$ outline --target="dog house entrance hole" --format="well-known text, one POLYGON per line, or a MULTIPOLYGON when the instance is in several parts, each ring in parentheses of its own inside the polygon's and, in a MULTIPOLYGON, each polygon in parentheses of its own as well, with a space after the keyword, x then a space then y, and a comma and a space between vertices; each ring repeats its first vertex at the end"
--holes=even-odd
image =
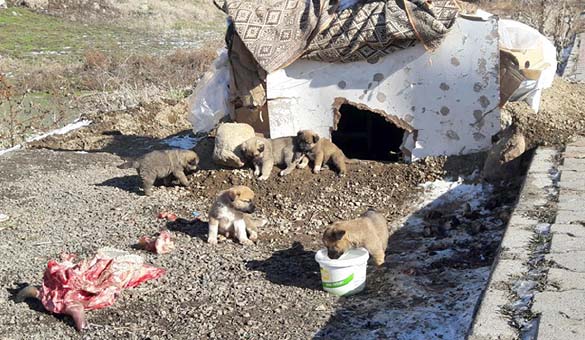
POLYGON ((361 109, 349 104, 342 104, 339 109, 340 117, 336 131, 332 131, 332 141, 341 148, 347 157, 368 160, 399 161, 401 153, 400 147, 402 143, 405 130, 388 121, 378 113, 361 109))

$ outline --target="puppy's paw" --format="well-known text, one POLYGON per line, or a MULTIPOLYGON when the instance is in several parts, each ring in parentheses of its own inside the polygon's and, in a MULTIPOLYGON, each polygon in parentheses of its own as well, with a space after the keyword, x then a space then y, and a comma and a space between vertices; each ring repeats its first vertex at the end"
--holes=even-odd
POLYGON ((302 169, 306 168, 308 164, 303 163, 299 163, 297 166, 298 169, 302 169))
POLYGON ((256 170, 253 172, 255 176, 260 176, 260 170, 256 170))
POLYGON ((211 245, 217 245, 218 243, 218 242, 217 238, 208 238, 207 242, 211 245))
POLYGON ((249 246, 254 245, 254 242, 252 240, 248 239, 244 240, 241 240, 240 243, 245 246, 249 246))
POLYGON ((282 170, 279 172, 279 176, 280 176, 282 177, 287 175, 291 172, 284 170, 282 170))
POLYGON ((255 242, 256 242, 258 238, 258 234, 255 232, 250 232, 250 235, 248 236, 250 241, 255 242))
POLYGON ((258 180, 263 181, 268 179, 270 177, 267 175, 263 175, 259 177, 258 176, 258 180))
POLYGON ((322 167, 317 166, 315 168, 314 166, 313 173, 318 174, 320 172, 321 168, 322 167))

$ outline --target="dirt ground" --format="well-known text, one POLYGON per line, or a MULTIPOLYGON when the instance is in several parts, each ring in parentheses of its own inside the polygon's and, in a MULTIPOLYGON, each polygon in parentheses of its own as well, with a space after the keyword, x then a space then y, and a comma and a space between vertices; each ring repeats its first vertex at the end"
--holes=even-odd
POLYGON ((571 83, 560 78, 556 78, 552 87, 544 90, 542 95, 540 111, 536 114, 525 102, 515 102, 506 104, 504 110, 508 112, 521 129, 525 136, 529 147, 534 147, 538 145, 552 145, 561 146, 567 143, 571 138, 577 134, 583 135, 585 131, 585 84, 571 83))
POLYGON ((223 338, 303 339, 310 338, 341 339, 352 333, 365 337, 418 338, 424 334, 449 338, 461 336, 469 325, 474 306, 489 275, 489 270, 517 192, 519 181, 512 183, 512 190, 488 189, 471 211, 465 209, 467 198, 463 196, 438 207, 422 200, 426 195, 420 185, 448 176, 470 175, 482 165, 484 154, 450 158, 430 158, 410 165, 374 162, 351 164, 347 177, 339 178, 330 170, 316 176, 306 169, 296 171, 284 179, 275 175, 265 182, 256 182, 249 169, 229 170, 216 168, 210 161, 213 138, 201 139, 196 148, 202 159, 202 169, 190 175, 191 187, 158 187, 152 197, 143 197, 135 171, 117 169, 122 157, 135 156, 156 148, 166 148, 168 139, 189 134, 184 105, 159 103, 132 110, 88 117, 94 124, 63 136, 49 137, 25 149, 3 155, 0 165, 0 210, 12 218, 0 225, 4 241, 0 251, 0 324, 0 339, 49 339, 78 338, 70 319, 46 313, 38 302, 15 304, 12 295, 23 283, 39 283, 47 261, 66 251, 90 258, 100 247, 109 246, 140 254, 147 262, 168 269, 163 278, 124 292, 112 307, 87 313, 91 326, 84 334, 84 338, 223 338), (324 227, 332 221, 354 217, 367 209, 375 206, 388 217, 393 231, 384 268, 379 272, 370 267, 366 291, 354 297, 338 298, 327 294, 320 287, 319 268, 314 258, 324 227), (258 244, 248 248, 228 240, 213 248, 205 242, 207 230, 205 215, 216 193, 235 184, 249 185, 257 194, 258 214, 268 218, 269 224, 261 230, 258 244), (141 235, 150 235, 167 228, 174 234, 177 248, 173 254, 156 256, 131 247, 141 235), (175 212, 180 218, 173 223, 157 219, 158 212, 175 212), (203 221, 193 219, 193 212, 202 213, 203 221))
MULTIPOLYGON (((481 184, 476 177, 486 155, 429 158, 412 164, 365 162, 351 165, 347 176, 341 179, 328 170, 318 176, 301 169, 282 179, 274 174, 267 182, 256 182, 249 169, 229 170, 215 167, 210 160, 213 138, 202 138, 195 148, 202 158, 202 169, 190 175, 190 187, 158 187, 151 198, 142 195, 135 171, 117 169, 122 157, 137 156, 154 149, 168 148, 168 141, 190 137, 185 103, 158 103, 130 110, 83 117, 94 123, 64 136, 49 137, 20 150, 0 156, 0 210, 12 218, 0 225, 3 241, 0 251, 0 339, 48 339, 79 338, 69 318, 47 314, 37 301, 17 304, 12 301, 15 292, 23 283, 39 283, 47 261, 66 251, 90 258, 100 247, 111 246, 141 255, 150 263, 168 270, 163 278, 124 292, 112 307, 87 313, 90 326, 83 338, 165 338, 342 339, 351 334, 358 338, 385 338, 408 339, 432 338, 461 339, 470 324, 474 308, 489 277, 490 270, 521 183, 521 174, 501 187, 481 184), (353 297, 337 298, 321 290, 318 264, 313 260, 325 225, 335 220, 355 217, 369 207, 377 207, 389 219, 392 230, 385 266, 379 271, 369 268, 367 290, 353 297), (205 242, 207 230, 205 214, 217 192, 237 184, 249 185, 257 194, 258 213, 270 221, 260 232, 260 240, 255 246, 245 247, 228 240, 213 248, 205 242), (178 250, 170 254, 157 256, 132 247, 140 236, 153 234, 165 228, 173 232, 178 250), (172 223, 157 218, 158 212, 175 212, 180 219, 172 223), (202 221, 193 217, 194 211, 203 215, 202 221), (455 181, 460 175, 468 179, 455 181)), ((538 119, 524 120, 534 143, 560 143, 579 130, 555 131, 541 114, 538 119)), ((563 107, 566 116, 549 119, 578 129, 577 102, 563 107)), ((523 159, 524 167, 531 157, 528 152, 523 159)))

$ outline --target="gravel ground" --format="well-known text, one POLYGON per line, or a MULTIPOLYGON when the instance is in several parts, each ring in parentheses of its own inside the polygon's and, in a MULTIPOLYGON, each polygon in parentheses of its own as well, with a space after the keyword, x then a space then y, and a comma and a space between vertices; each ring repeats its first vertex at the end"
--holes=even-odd
POLYGON ((186 135, 188 126, 175 112, 182 109, 156 106, 88 118, 95 123, 65 136, 54 136, 34 144, 38 149, 19 150, 0 156, 0 210, 12 218, 0 225, 3 241, 0 251, 0 339, 50 339, 79 338, 69 318, 46 313, 38 302, 13 303, 13 294, 22 283, 40 283, 47 261, 66 251, 90 258, 101 247, 110 246, 142 255, 148 263, 167 269, 165 277, 124 292, 112 307, 87 313, 91 325, 82 338, 163 338, 344 339, 351 333, 355 338, 446 339, 461 338, 470 324, 473 311, 487 278, 518 189, 520 177, 502 189, 477 184, 472 180, 448 182, 440 180, 445 176, 469 175, 481 166, 485 155, 429 159, 409 165, 374 162, 351 164, 347 177, 339 178, 328 170, 317 176, 304 169, 282 179, 275 175, 267 182, 255 182, 249 170, 219 170, 209 162, 213 138, 202 139, 196 148, 202 159, 202 170, 190 175, 191 187, 159 187, 147 198, 138 190, 139 180, 134 171, 117 169, 121 156, 138 155, 152 149, 165 147, 165 137, 186 135), (372 205, 387 215, 392 231, 385 265, 382 270, 369 269, 367 290, 349 298, 337 298, 322 291, 314 252, 320 248, 323 228, 334 220, 354 217, 372 205), (248 248, 227 240, 212 248, 206 242, 207 222, 192 219, 192 212, 200 212, 204 217, 217 191, 239 184, 249 185, 257 194, 258 213, 270 221, 260 232, 260 241, 248 248), (175 235, 177 251, 159 256, 132 248, 140 236, 153 234, 167 228, 175 235), (157 219, 158 212, 174 211, 180 218, 173 223, 157 219), (169 120, 156 126, 152 121, 169 120), (422 183, 435 182, 423 188, 422 183))
POLYGON ((349 333, 370 337, 394 334, 406 339, 418 334, 456 334, 465 328, 465 313, 469 313, 489 275, 489 266, 501 237, 504 221, 474 234, 462 227, 451 235, 435 235, 423 225, 436 225, 437 216, 426 217, 424 207, 417 213, 424 222, 402 224, 423 196, 419 184, 436 179, 450 166, 444 158, 410 165, 367 163, 352 166, 348 177, 340 179, 328 170, 318 177, 307 171, 297 171, 284 179, 275 177, 264 183, 255 183, 248 170, 202 170, 192 175, 192 187, 157 188, 153 197, 143 197, 137 189, 139 180, 133 171, 116 169, 121 159, 113 154, 52 151, 39 149, 17 151, 4 155, 0 165, 0 209, 12 218, 0 226, 4 241, 0 250, 0 337, 10 339, 50 339, 79 338, 69 318, 50 315, 36 302, 16 304, 10 299, 21 283, 40 283, 47 261, 64 251, 90 258, 99 247, 112 246, 145 256, 147 262, 168 269, 166 277, 124 292, 113 307, 87 313, 91 328, 84 333, 84 338, 279 338, 283 339, 324 338, 342 338, 349 333), (352 298, 337 298, 322 292, 314 252, 321 247, 320 236, 325 225, 338 218, 348 218, 362 212, 366 206, 377 206, 388 216, 397 232, 391 237, 387 264, 382 271, 370 271, 367 291, 352 298), (216 192, 236 184, 249 184, 258 194, 258 211, 271 221, 261 232, 258 245, 246 248, 228 240, 212 248, 205 242, 206 222, 192 220, 191 213, 195 211, 205 213, 216 192), (131 247, 141 235, 152 234, 167 227, 176 237, 177 250, 173 254, 156 256, 131 247), (180 217, 175 223, 155 218, 160 211, 173 211, 180 217), (439 326, 453 322, 453 318, 464 321, 456 331, 439 326), (397 316, 405 317, 406 322, 394 322, 397 316), (464 289, 468 284, 475 292, 464 289))

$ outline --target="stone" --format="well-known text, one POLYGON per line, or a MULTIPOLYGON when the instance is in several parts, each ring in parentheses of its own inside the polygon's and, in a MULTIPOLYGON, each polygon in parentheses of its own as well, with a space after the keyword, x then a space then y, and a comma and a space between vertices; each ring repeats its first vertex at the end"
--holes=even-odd
POLYGON ((240 148, 240 145, 246 140, 255 136, 254 129, 250 125, 242 123, 224 123, 218 127, 215 139, 215 145, 213 153, 213 159, 217 164, 235 168, 240 168, 244 166, 245 160, 240 148))

